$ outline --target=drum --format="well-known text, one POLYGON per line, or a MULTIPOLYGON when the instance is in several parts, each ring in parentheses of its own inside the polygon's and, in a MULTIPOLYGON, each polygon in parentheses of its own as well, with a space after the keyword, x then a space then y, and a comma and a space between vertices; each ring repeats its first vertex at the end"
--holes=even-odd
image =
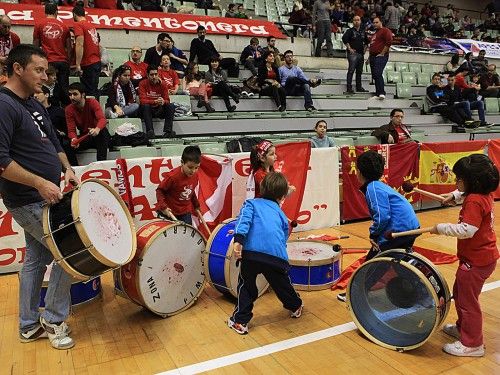
POLYGON ((124 202, 113 189, 106 184, 96 179, 90 179, 83 182, 73 190, 65 194, 59 203, 44 207, 43 218, 44 237, 51 252, 58 263, 73 277, 80 280, 87 280, 129 262, 134 256, 136 249, 136 243, 135 228, 130 214, 124 202))
POLYGON ((416 253, 407 253, 400 248, 383 252, 362 265, 353 273, 347 288, 347 304, 356 325, 365 336, 377 344, 390 349, 401 351, 409 350, 422 346, 447 316, 450 306, 450 293, 447 283, 440 273, 428 259, 416 253))
MULTIPOLYGON (((225 221, 216 227, 209 238, 207 244, 207 249, 205 253, 205 272, 207 276, 207 281, 216 289, 221 293, 237 297, 237 290, 239 269, 236 265, 236 259, 233 255, 233 251, 232 246, 236 219, 232 218, 225 221)), ((268 289, 269 285, 264 276, 261 274, 257 276, 256 282, 258 290, 258 296, 260 296, 268 289)))
POLYGON ((328 289, 340 278, 341 272, 341 263, 342 255, 340 246, 321 241, 287 241, 287 251, 289 259, 290 267, 289 275, 292 283, 297 290, 303 290, 307 291, 316 290, 328 289))
POLYGON ((154 220, 141 227, 137 233, 137 252, 132 261, 120 269, 119 280, 115 282, 132 301, 163 317, 174 315, 186 309, 194 303, 202 292, 205 280, 205 275, 203 265, 203 254, 206 242, 202 234, 194 227, 185 223, 162 220, 154 220))

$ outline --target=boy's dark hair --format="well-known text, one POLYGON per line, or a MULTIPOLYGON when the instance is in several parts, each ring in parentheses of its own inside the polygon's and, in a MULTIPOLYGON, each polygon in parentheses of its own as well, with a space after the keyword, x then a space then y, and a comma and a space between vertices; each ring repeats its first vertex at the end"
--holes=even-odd
POLYGON ((435 79, 433 78, 437 77, 441 78, 441 73, 437 72, 439 73, 435 73, 433 74, 431 79, 435 79))
POLYGON ((397 108, 393 109, 390 113, 390 117, 392 117, 398 112, 403 113, 404 115, 404 111, 403 110, 399 108, 397 108))
POLYGON ((161 43, 159 42, 163 40, 163 39, 168 38, 170 39, 170 37, 168 33, 160 33, 159 35, 158 33, 157 39, 157 43, 161 43))
POLYGON ((68 87, 68 91, 73 90, 77 91, 82 94, 86 94, 84 85, 82 83, 78 82, 72 82, 68 87))
POLYGON ((46 15, 56 15, 58 11, 58 8, 57 4, 56 4, 49 2, 45 4, 44 11, 46 15))
POLYGON ((197 28, 197 32, 204 30, 206 30, 206 29, 203 25, 199 25, 197 28))
POLYGON ((271 199, 277 201, 286 196, 288 193, 289 186, 286 177, 282 173, 276 172, 269 172, 264 178, 260 186, 261 196, 264 198, 271 199))
POLYGON ((184 148, 181 158, 182 163, 192 162, 198 164, 201 162, 201 151, 199 147, 197 146, 188 146, 184 148))
POLYGON ((253 36, 250 40, 250 44, 259 44, 259 42, 258 38, 254 37, 253 36))
POLYGON ((286 50, 283 54, 283 56, 286 56, 288 54, 292 54, 293 56, 293 51, 291 50, 286 50))
POLYGON ((85 10, 83 6, 77 5, 73 8, 72 13, 75 15, 80 17, 84 17, 85 15, 85 10))
POLYGON ((314 129, 318 129, 316 128, 318 127, 320 123, 323 123, 328 127, 326 120, 319 120, 315 125, 314 129))
POLYGON ((10 77, 12 76, 14 72, 13 67, 14 63, 19 63, 24 69, 31 62, 33 54, 34 55, 47 59, 47 56, 43 50, 30 44, 20 44, 13 48, 9 53, 5 63, 6 67, 7 76, 10 77))
POLYGON ((149 75, 149 73, 153 70, 158 70, 158 66, 154 65, 148 65, 147 70, 147 75, 149 75))
POLYGON ((487 156, 483 154, 472 154, 472 155, 459 159, 453 167, 453 173, 455 174, 457 179, 463 179, 465 194, 469 194, 473 193, 480 194, 488 194, 496 190, 499 184, 499 172, 497 168, 487 156))
POLYGON ((359 156, 356 164, 359 171, 366 181, 366 182, 370 182, 379 180, 383 176, 384 166, 385 162, 383 156, 375 151, 371 150, 365 152, 359 156))
POLYGON ((268 42, 272 39, 277 39, 273 36, 271 35, 267 37, 267 42, 268 42))

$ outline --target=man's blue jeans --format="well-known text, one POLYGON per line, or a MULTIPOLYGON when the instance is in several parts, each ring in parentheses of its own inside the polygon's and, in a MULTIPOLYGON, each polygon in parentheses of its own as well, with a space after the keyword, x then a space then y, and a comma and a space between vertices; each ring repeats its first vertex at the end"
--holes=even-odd
POLYGON ((370 56, 370 65, 372 77, 374 81, 375 85, 375 90, 376 88, 375 95, 377 96, 386 94, 384 85, 383 72, 386 65, 388 61, 388 56, 370 56))

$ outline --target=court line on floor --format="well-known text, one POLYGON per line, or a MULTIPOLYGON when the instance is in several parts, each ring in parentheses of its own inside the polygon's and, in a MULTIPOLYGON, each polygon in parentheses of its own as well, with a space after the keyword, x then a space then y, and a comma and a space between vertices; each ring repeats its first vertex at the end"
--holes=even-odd
MULTIPOLYGON (((332 337, 357 329, 353 322, 350 322, 308 334, 266 345, 252 349, 209 360, 202 362, 163 372, 156 375, 178 375, 195 374, 220 368, 268 355, 278 352, 307 344, 324 339, 332 337)), ((500 280, 483 285, 482 293, 488 291, 495 289, 500 288, 500 280)))

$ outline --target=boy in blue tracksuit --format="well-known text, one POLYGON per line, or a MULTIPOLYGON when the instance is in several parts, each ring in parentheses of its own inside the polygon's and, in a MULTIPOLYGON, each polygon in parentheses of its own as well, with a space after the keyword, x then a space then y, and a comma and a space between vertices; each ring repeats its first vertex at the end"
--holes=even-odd
POLYGON ((258 296, 258 290, 256 284, 256 279, 259 274, 263 274, 273 289, 285 308, 291 311, 291 317, 300 318, 303 307, 302 301, 294 289, 288 275, 289 266, 286 245, 288 234, 288 221, 279 204, 284 200, 288 193, 289 185, 283 174, 272 172, 267 174, 261 184, 261 198, 246 200, 241 210, 235 228, 233 251, 237 259, 241 259, 241 267, 238 282, 238 300, 233 314, 228 320, 228 326, 240 334, 248 334, 248 323, 253 315, 252 311, 254 302, 258 296))

